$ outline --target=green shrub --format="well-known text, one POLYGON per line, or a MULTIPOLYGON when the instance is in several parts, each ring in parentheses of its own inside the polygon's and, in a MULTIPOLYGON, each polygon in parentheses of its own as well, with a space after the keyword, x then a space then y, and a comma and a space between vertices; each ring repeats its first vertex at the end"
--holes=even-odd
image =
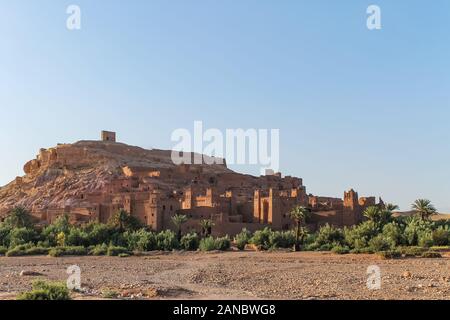
POLYGON ((239 250, 244 250, 246 246, 249 242, 251 238, 252 237, 251 232, 244 228, 239 234, 235 236, 235 241, 236 245, 239 250))
POLYGON ((38 236, 35 230, 26 228, 16 228, 11 230, 10 235, 10 247, 14 248, 15 247, 19 245, 25 244, 36 241, 38 236))
POLYGON ((25 250, 21 250, 20 248, 16 247, 6 252, 6 256, 9 257, 14 257, 25 256, 25 250))
POLYGON ((395 248, 395 242, 388 238, 382 234, 379 234, 379 235, 371 239, 368 244, 371 249, 375 252, 383 251, 387 251, 391 250, 395 248))
POLYGON ((107 255, 108 251, 108 247, 106 244, 102 244, 102 245, 93 246, 89 248, 89 255, 96 256, 103 256, 107 255))
POLYGON ((293 248, 295 244, 296 240, 295 232, 293 231, 288 231, 280 232, 276 231, 278 232, 272 232, 269 238, 270 246, 272 248, 293 248))
POLYGON ((5 255, 7 253, 8 249, 6 247, 0 246, 0 255, 5 255))
POLYGON ((430 231, 420 231, 418 234, 418 244, 419 246, 429 248, 433 246, 434 245, 432 232, 430 231))
POLYGON ((157 250, 166 251, 172 251, 178 249, 179 245, 177 238, 177 235, 173 232, 169 230, 168 230, 161 232, 156 235, 156 246, 157 250))
POLYGON ((70 295, 69 291, 64 283, 51 282, 47 282, 40 280, 33 282, 33 287, 32 291, 26 292, 18 296, 16 300, 70 300, 70 295))
POLYGON ((141 229, 137 231, 128 231, 123 234, 124 239, 128 248, 133 251, 135 250, 143 252, 156 250, 157 246, 157 242, 155 234, 144 229, 141 229))
POLYGON ((25 255, 29 256, 32 255, 48 255, 50 250, 49 248, 41 247, 33 247, 25 250, 25 255))
POLYGON ((86 247, 90 245, 90 244, 87 233, 78 228, 71 228, 68 235, 67 236, 66 244, 69 246, 84 246, 86 247))
POLYGON ((402 253, 397 250, 386 250, 388 251, 383 251, 376 253, 384 259, 388 260, 391 259, 397 259, 402 257, 402 253))
POLYGON ((433 231, 432 235, 432 239, 435 246, 445 246, 449 245, 450 231, 449 233, 448 227, 445 228, 441 226, 437 229, 433 231))
POLYGON ((50 249, 49 254, 49 255, 53 257, 72 256, 83 256, 87 255, 88 251, 85 247, 55 247, 50 249))
POLYGON ((221 251, 225 251, 229 250, 231 246, 231 242, 229 237, 228 236, 224 236, 226 237, 223 237, 215 239, 215 249, 221 251))
POLYGON ((4 225, 5 224, 0 224, 0 246, 5 246, 3 247, 9 248, 10 246, 10 233, 12 229, 12 228, 9 227, 4 225))
POLYGON ((102 291, 102 297, 106 299, 114 299, 118 298, 119 294, 118 292, 113 290, 107 289, 102 291))
POLYGON ((326 225, 321 227, 318 232, 315 239, 315 243, 320 247, 324 245, 336 243, 337 244, 342 244, 346 241, 345 240, 344 234, 342 230, 329 225, 330 224, 326 224, 326 225))
POLYGON ((305 251, 318 251, 320 247, 319 246, 317 243, 314 242, 312 243, 307 244, 304 248, 305 251))
POLYGON ((402 229, 398 223, 394 222, 387 224, 383 227, 382 234, 393 246, 397 246, 402 244, 403 242, 404 244, 404 240, 402 235, 403 233, 402 229))
POLYGON ((369 247, 361 247, 363 248, 352 249, 351 248, 350 253, 359 254, 372 254, 375 252, 369 247))
POLYGON ((265 229, 256 231, 253 236, 250 240, 250 243, 254 245, 260 250, 269 250, 272 246, 271 240, 272 234, 272 230, 266 227, 265 229))
POLYGON ((361 249, 369 247, 369 241, 376 236, 377 236, 379 232, 378 227, 374 222, 370 221, 365 221, 359 225, 344 229, 345 240, 349 245, 352 249, 361 249))
POLYGON ((428 252, 424 252, 421 256, 423 258, 442 258, 442 255, 440 253, 431 251, 426 251, 428 252))
POLYGON ((190 233, 183 236, 180 243, 180 248, 187 251, 195 251, 199 248, 200 240, 199 236, 195 233, 190 233))
MULTIPOLYGON (((418 245, 421 237, 423 243, 429 242, 432 231, 433 223, 429 221, 421 219, 417 217, 411 217, 405 220, 406 225, 405 228, 404 233, 407 244, 414 246, 418 245)), ((431 238, 432 241, 432 235, 431 238)))
POLYGON ((350 249, 346 246, 336 245, 338 246, 333 247, 331 250, 333 253, 338 254, 346 254, 350 253, 350 249))
POLYGON ((327 251, 331 251, 334 246, 339 244, 328 243, 326 244, 324 244, 320 246, 317 250, 317 251, 321 251, 325 252, 327 251))
POLYGON ((209 237, 201 239, 199 246, 200 250, 205 252, 212 251, 216 250, 216 243, 213 237, 209 237))
POLYGON ((118 256, 122 254, 126 254, 130 255, 130 253, 128 249, 124 247, 114 246, 109 246, 107 253, 108 256, 118 256))
POLYGON ((99 223, 89 223, 84 229, 85 233, 86 231, 88 241, 90 245, 101 245, 110 242, 114 232, 113 228, 108 225, 99 223))

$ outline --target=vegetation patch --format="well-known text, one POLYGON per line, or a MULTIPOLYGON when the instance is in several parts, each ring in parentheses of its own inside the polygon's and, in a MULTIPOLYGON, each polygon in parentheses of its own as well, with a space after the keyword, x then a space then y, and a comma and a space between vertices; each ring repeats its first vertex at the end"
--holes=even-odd
POLYGON ((33 282, 32 289, 31 291, 20 294, 17 298, 17 300, 70 300, 70 293, 68 289, 64 283, 54 282, 50 282, 39 280, 33 282))

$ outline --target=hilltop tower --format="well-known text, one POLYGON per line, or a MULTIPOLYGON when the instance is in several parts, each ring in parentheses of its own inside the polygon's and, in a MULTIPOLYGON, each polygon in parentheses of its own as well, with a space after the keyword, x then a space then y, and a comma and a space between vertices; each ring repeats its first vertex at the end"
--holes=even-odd
POLYGON ((116 142, 116 132, 104 131, 102 131, 101 134, 101 140, 105 142, 116 142))

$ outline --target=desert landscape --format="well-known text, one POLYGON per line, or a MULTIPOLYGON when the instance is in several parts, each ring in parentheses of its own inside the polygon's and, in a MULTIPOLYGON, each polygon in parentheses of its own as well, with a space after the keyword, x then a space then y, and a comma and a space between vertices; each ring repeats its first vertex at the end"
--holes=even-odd
POLYGON ((14 299, 17 294, 30 289, 32 280, 39 279, 64 282, 67 278, 66 269, 73 264, 81 267, 82 291, 71 295, 75 299, 179 299, 212 300, 231 299, 256 300, 260 299, 329 300, 343 299, 360 300, 387 299, 391 300, 404 299, 448 299, 450 291, 450 254, 444 253, 441 259, 410 258, 391 260, 384 260, 376 255, 337 255, 329 253, 311 252, 296 253, 279 251, 273 252, 245 252, 208 253, 192 252, 165 253, 156 252, 145 255, 125 258, 111 257, 67 257, 63 258, 35 257, 0 258, 0 299, 14 299), (380 267, 382 275, 382 285, 380 290, 369 290, 366 285, 368 276, 366 272, 369 265, 376 265, 380 267))

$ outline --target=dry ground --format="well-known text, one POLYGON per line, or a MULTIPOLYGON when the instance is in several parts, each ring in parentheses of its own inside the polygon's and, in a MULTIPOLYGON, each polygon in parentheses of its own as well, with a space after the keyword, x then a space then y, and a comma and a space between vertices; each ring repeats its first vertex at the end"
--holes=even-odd
POLYGON ((179 299, 371 299, 450 299, 450 258, 434 259, 418 259, 382 260, 374 255, 350 255, 340 256, 327 253, 246 252, 208 253, 155 253, 146 256, 125 258, 105 257, 76 257, 56 258, 46 257, 0 258, 0 299, 13 299, 17 293, 29 289, 31 281, 37 277, 21 276, 21 271, 33 271, 43 274, 39 277, 51 280, 67 280, 66 267, 77 264, 82 269, 82 284, 84 293, 76 295, 80 299, 95 299, 102 298, 102 291, 118 292, 124 298, 179 299), (378 265, 382 272, 382 288, 378 291, 369 291, 366 286, 367 276, 366 272, 369 265, 378 265))

